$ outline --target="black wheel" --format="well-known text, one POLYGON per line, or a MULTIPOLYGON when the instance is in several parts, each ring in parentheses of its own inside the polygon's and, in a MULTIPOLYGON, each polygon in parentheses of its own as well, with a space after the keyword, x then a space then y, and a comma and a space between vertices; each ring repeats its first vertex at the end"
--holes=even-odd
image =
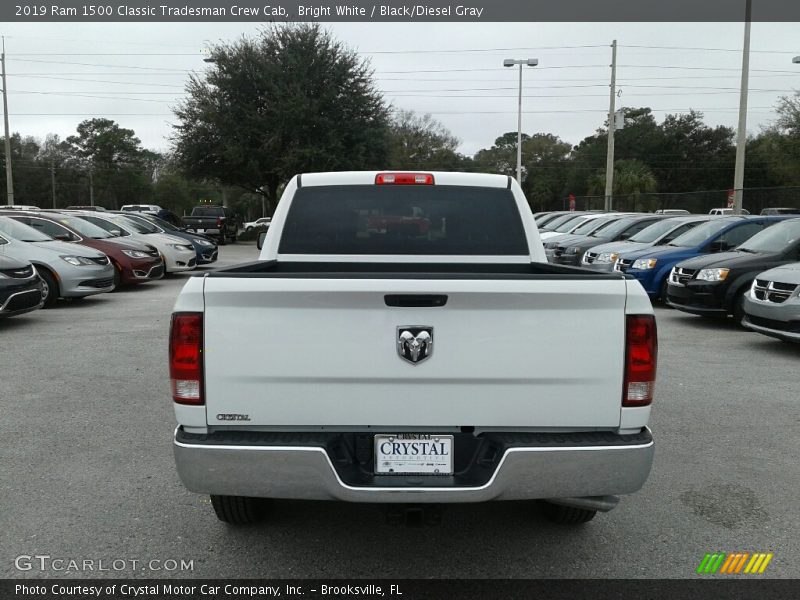
POLYGON ((668 280, 669 279, 665 279, 662 284, 660 288, 660 300, 663 305, 669 307, 667 303, 668 280))
POLYGON ((167 264, 166 257, 162 254, 160 252, 160 257, 162 261, 163 267, 163 273, 162 278, 166 278, 169 274, 167 270, 167 264))
POLYGON ((217 517, 221 521, 234 525, 247 525, 256 523, 262 521, 265 517, 268 511, 270 503, 269 499, 235 496, 210 495, 211 503, 217 517))
POLYGON ((118 264, 113 263, 114 269, 114 277, 113 279, 114 287, 113 291, 117 291, 120 287, 121 283, 121 270, 118 264))
POLYGON ((236 243, 237 242, 238 234, 238 230, 236 233, 235 231, 231 239, 232 243, 236 243))
POLYGON ((226 243, 226 237, 223 231, 218 237, 218 245, 221 246, 225 245, 226 243))
POLYGON ((551 522, 562 525, 572 525, 585 523, 592 520, 598 511, 594 510, 584 509, 554 504, 541 500, 540 505, 543 515, 551 522))
POLYGON ((43 282, 43 308, 51 308, 59 297, 60 293, 58 284, 54 276, 47 270, 39 267, 37 270, 43 282))
POLYGON ((742 322, 745 316, 744 307, 744 303, 745 297, 744 292, 738 294, 734 301, 733 306, 733 316, 734 320, 737 325, 742 326, 742 322))
POLYGON ((246 228, 246 232, 249 233, 253 231, 253 227, 251 226, 246 228))

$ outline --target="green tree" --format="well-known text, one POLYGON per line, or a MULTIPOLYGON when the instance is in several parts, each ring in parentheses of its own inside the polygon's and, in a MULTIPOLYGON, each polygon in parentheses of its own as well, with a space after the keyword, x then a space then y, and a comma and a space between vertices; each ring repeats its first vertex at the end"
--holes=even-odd
MULTIPOLYGON (((40 142, 32 136, 22 136, 18 133, 12 133, 10 140, 14 190, 14 200, 16 204, 25 204, 41 206, 49 206, 48 200, 50 196, 49 173, 44 170, 44 166, 38 162, 37 158, 40 151, 40 142)), ((3 204, 7 203, 6 184, 5 155, 3 152, 1 180, 3 204)), ((2 142, 6 142, 3 137, 2 142)))
POLYGON ((411 111, 400 110, 395 113, 391 121, 389 131, 389 157, 388 164, 389 168, 416 170, 424 169, 433 170, 457 170, 463 166, 465 158, 456 151, 460 141, 443 125, 428 114, 420 116, 411 111))
POLYGON ((543 210, 549 206, 558 205, 559 197, 564 193, 566 182, 566 162, 572 146, 553 134, 537 133, 525 139, 522 144, 523 174, 522 188, 533 211, 543 210))
POLYGON ((210 55, 213 65, 204 76, 191 75, 186 87, 188 97, 175 111, 178 120, 174 137, 176 157, 187 174, 198 179, 208 179, 240 187, 247 191, 266 195, 268 202, 274 205, 280 185, 297 173, 311 171, 380 168, 385 166, 388 155, 388 132, 389 112, 373 80, 370 65, 315 24, 269 26, 253 39, 243 38, 232 44, 221 44, 212 49, 210 55))
POLYGON ((87 175, 91 172, 91 182, 93 186, 95 203, 108 208, 117 208, 123 204, 149 201, 152 190, 152 175, 159 158, 157 154, 144 149, 133 130, 122 128, 113 120, 102 118, 96 118, 83 121, 77 127, 77 135, 67 137, 65 148, 73 157, 71 162, 74 168, 83 170, 87 175))
MULTIPOLYGON (((617 196, 631 196, 636 200, 641 194, 655 192, 657 188, 657 181, 650 168, 642 162, 637 160, 621 160, 615 162, 614 169, 613 194, 617 196)), ((591 195, 599 195, 604 194, 605 190, 606 171, 604 169, 597 172, 591 181, 589 190, 591 195)), ((651 209, 647 206, 642 208, 651 209)))
MULTIPOLYGON (((475 166, 481 171, 515 176, 516 172, 517 152, 517 132, 507 132, 496 139, 493 146, 488 149, 483 149, 477 152, 474 157, 475 166)), ((523 148, 525 143, 531 136, 523 132, 522 137, 523 148)))
POLYGON ((793 96, 782 96, 779 100, 776 110, 777 118, 775 125, 777 130, 793 138, 800 139, 800 91, 796 91, 793 96))

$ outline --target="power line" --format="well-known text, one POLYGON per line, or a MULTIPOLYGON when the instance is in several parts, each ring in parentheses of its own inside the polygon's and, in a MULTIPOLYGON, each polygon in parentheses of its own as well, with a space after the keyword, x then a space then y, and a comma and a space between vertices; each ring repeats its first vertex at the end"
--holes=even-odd
POLYGON ((128 85, 176 88, 184 89, 183 85, 162 84, 156 83, 130 82, 87 79, 63 77, 35 75, 22 75, 18 74, 13 77, 20 77, 40 79, 96 83, 128 85))
MULTIPOLYGON (((650 49, 689 51, 712 51, 729 52, 742 53, 742 48, 722 48, 700 47, 659 46, 642 45, 620 44, 620 47, 650 49)), ((779 50, 751 50, 752 53, 794 54, 797 53, 793 51, 779 50)))
POLYGON ((63 64, 100 67, 109 68, 120 68, 142 70, 163 71, 161 72, 167 71, 175 73, 182 72, 191 72, 191 69, 173 69, 162 67, 151 67, 124 65, 113 65, 67 61, 38 60, 36 59, 19 59, 8 56, 6 60, 12 60, 16 62, 26 62, 52 64, 63 64))
MULTIPOLYGON (((484 94, 480 95, 466 94, 452 94, 448 95, 432 93, 399 93, 383 92, 393 97, 400 98, 427 97, 444 98, 485 98, 489 99, 498 98, 517 98, 517 96, 512 94, 484 94)), ((640 93, 632 94, 633 97, 668 96, 686 96, 686 92, 654 92, 652 93, 640 93)), ((526 94, 523 98, 575 98, 575 94, 526 94)), ((718 92, 694 92, 692 96, 725 95, 738 94, 738 91, 722 91, 718 92)), ((608 94, 581 94, 579 98, 607 98, 608 94)), ((765 92, 774 93, 774 90, 749 90, 752 92, 765 92)))
MULTIPOLYGON (((459 49, 395 50, 357 50, 358 54, 378 54, 382 55, 403 54, 454 54, 469 53, 526 51, 584 49, 593 48, 606 48, 606 44, 597 44, 593 45, 585 45, 522 47, 470 48, 459 49)), ((36 53, 24 52, 15 52, 13 56, 187 56, 202 57, 200 52, 187 53, 169 52, 121 52, 117 53, 96 51, 94 52, 40 52, 36 53)))
POLYGON ((135 101, 148 102, 167 103, 171 101, 167 100, 160 100, 145 98, 122 97, 112 96, 104 96, 65 92, 51 92, 35 91, 15 90, 13 91, 9 91, 9 94, 24 94, 49 95, 86 98, 110 100, 120 100, 135 101))

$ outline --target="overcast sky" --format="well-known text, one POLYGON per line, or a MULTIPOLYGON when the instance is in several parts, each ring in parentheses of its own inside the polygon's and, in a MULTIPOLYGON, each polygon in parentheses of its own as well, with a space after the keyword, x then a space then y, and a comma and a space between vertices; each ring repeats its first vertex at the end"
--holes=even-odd
MULTIPOLYGON (((504 58, 539 58, 539 67, 524 70, 523 132, 552 132, 574 145, 603 124, 608 107, 610 42, 618 39, 618 106, 652 106, 659 121, 666 113, 700 109, 710 124, 736 125, 743 25, 739 23, 623 23, 545 23, 405 24, 348 23, 327 25, 335 36, 370 59, 387 100, 397 107, 434 115, 461 140, 461 151, 470 154, 493 143, 504 131, 516 131, 517 71, 501 67, 504 58)), ((259 25, 244 23, 103 24, 5 23, 11 131, 42 137, 49 133, 69 136, 81 120, 104 115, 135 131, 147 148, 168 150, 172 107, 182 95, 187 73, 204 69, 201 52, 205 44, 255 33, 259 25)), ((800 65, 792 65, 792 57, 800 54, 800 23, 753 23, 748 131, 754 133, 773 119, 776 99, 800 87, 800 65)))

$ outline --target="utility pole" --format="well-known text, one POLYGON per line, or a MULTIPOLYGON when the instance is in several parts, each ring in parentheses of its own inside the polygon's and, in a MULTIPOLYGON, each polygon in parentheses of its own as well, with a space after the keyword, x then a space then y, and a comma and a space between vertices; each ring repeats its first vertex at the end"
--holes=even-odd
POLYGON ((90 206, 94 206, 94 201, 93 180, 93 172, 90 168, 89 173, 89 182, 90 202, 90 206))
POLYGON ((617 40, 613 40, 611 47, 612 51, 611 77, 610 90, 610 100, 608 118, 608 138, 605 191, 605 201, 604 208, 607 212, 612 210, 613 198, 614 158, 615 109, 616 91, 616 68, 617 40))
POLYGON ((2 54, 0 54, 0 63, 2 66, 2 86, 4 119, 5 143, 5 154, 7 193, 8 204, 14 206, 13 178, 12 169, 11 146, 9 127, 9 122, 7 96, 6 69, 4 35, 2 38, 2 54))
POLYGON ((747 136, 746 128, 747 116, 749 72, 750 38, 752 0, 746 0, 744 36, 741 78, 739 113, 737 136, 734 181, 734 202, 733 213, 737 215, 741 214, 742 208, 744 179, 745 155, 747 136))
POLYGON ((56 194, 55 171, 55 164, 53 159, 51 159, 50 164, 51 183, 52 201, 53 209, 57 209, 56 202, 56 194))

